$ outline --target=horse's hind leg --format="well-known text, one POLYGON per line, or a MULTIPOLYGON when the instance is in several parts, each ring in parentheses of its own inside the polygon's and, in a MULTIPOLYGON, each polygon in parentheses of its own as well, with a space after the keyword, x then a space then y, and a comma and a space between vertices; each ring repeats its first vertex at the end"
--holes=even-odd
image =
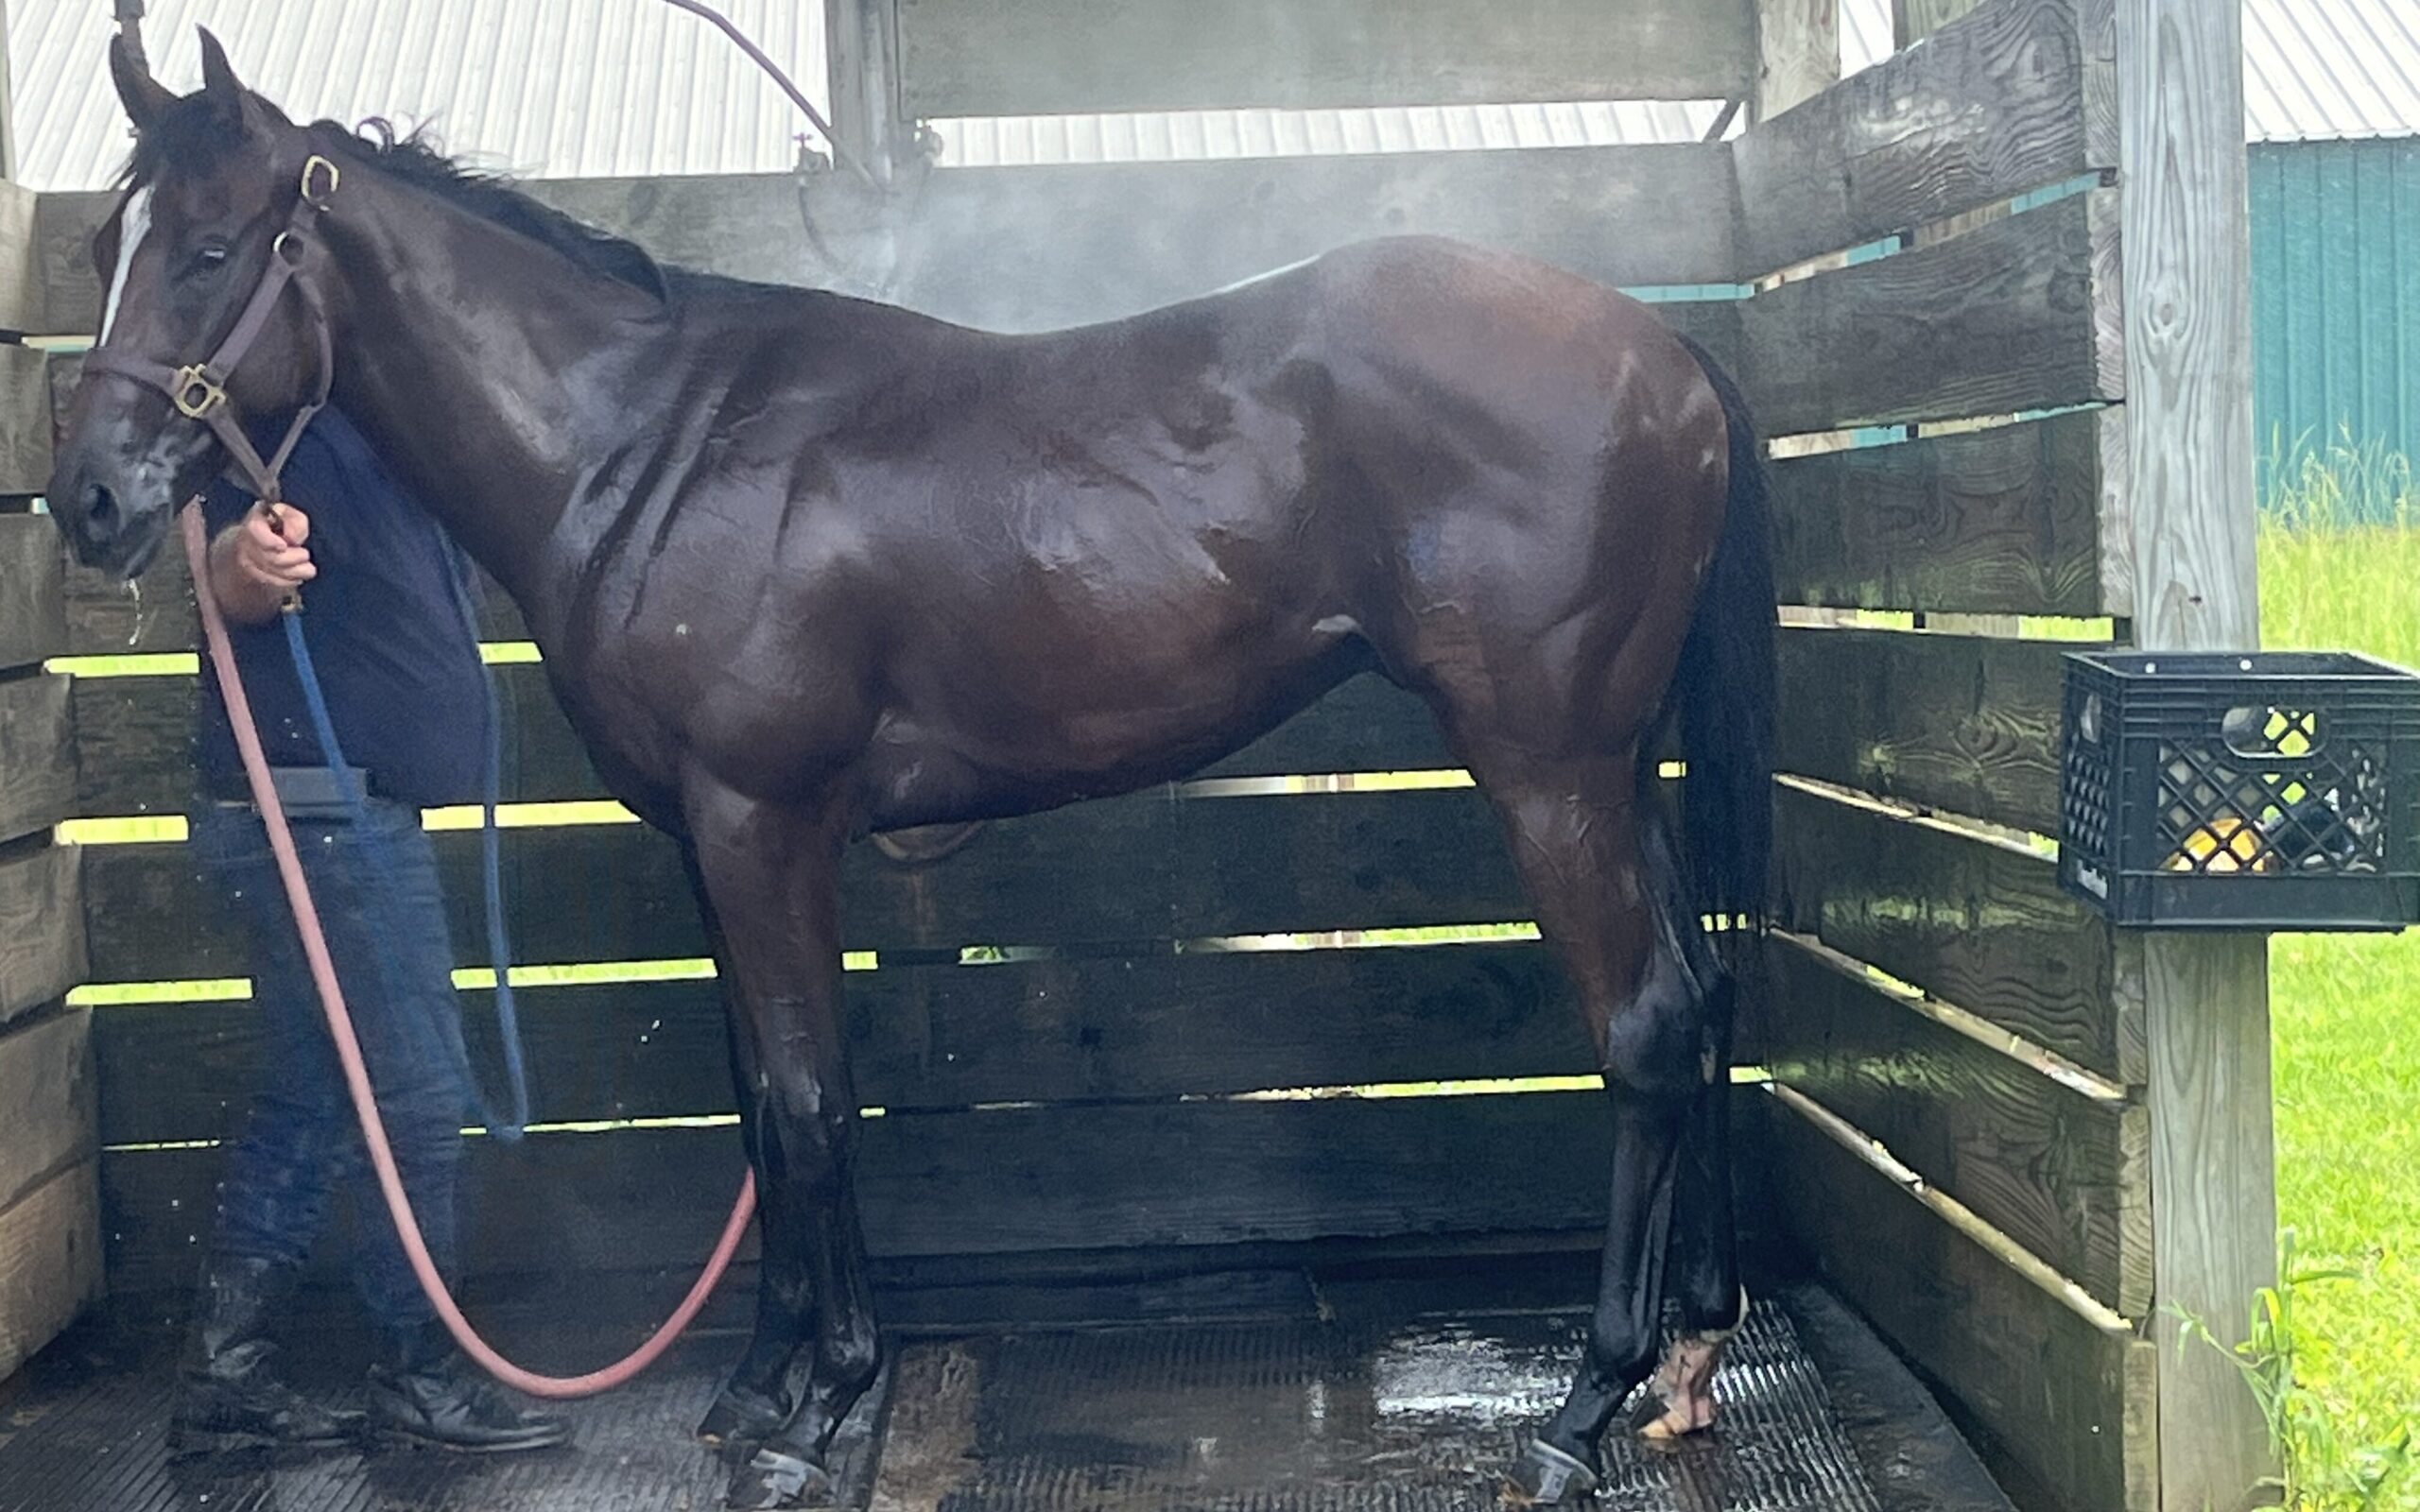
POLYGON ((1695 980, 1675 924, 1656 886, 1642 845, 1648 816, 1632 748, 1607 754, 1547 760, 1526 752, 1472 751, 1473 771, 1506 822, 1513 853, 1544 934, 1564 961, 1594 1040, 1616 1126, 1607 1232, 1587 1348, 1564 1403, 1513 1469, 1509 1490, 1518 1500, 1573 1501, 1590 1492, 1602 1471, 1597 1447, 1616 1410, 1654 1363, 1678 1152, 1690 1108, 1712 1057, 1705 986, 1695 980))
POLYGON ((1654 1373, 1634 1426, 1650 1440, 1670 1439, 1710 1427, 1715 1418, 1712 1380, 1726 1343, 1745 1321, 1747 1300, 1738 1271, 1730 1162, 1730 1067, 1735 983, 1716 955, 1698 920, 1661 823, 1650 824, 1645 853, 1652 885, 1674 930, 1690 979, 1703 989, 1705 1056, 1689 1108, 1676 1166, 1666 1291, 1680 1312, 1680 1330, 1654 1373))

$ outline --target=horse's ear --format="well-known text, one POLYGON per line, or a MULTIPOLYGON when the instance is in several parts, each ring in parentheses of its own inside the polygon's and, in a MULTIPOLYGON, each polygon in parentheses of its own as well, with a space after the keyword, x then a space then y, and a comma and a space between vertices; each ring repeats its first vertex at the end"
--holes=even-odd
POLYGON ((177 95, 151 77, 147 69, 132 57, 120 35, 112 35, 109 44, 110 70, 122 104, 138 133, 147 131, 177 95))
POLYGON ((222 44, 207 27, 199 27, 203 67, 204 94, 220 112, 232 119, 241 113, 246 91, 233 73, 222 44))

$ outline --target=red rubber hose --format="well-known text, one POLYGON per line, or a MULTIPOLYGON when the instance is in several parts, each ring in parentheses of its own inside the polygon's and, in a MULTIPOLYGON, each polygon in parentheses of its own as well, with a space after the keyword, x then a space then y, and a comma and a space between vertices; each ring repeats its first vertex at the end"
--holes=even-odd
POLYGON ((400 1177, 314 905, 269 772, 234 661, 223 618, 210 587, 204 524, 197 502, 183 508, 181 523, 209 651, 255 803, 264 817, 273 853, 388 1210, 421 1286, 454 1339, 467 1355, 501 1383, 532 1396, 561 1400, 593 1395, 625 1383, 660 1356, 694 1318, 727 1269, 753 1213, 756 1195, 752 1171, 747 1176, 715 1250, 680 1305, 636 1350, 612 1366, 575 1377, 537 1375, 508 1361, 477 1334, 452 1297, 426 1247, 400 1177))

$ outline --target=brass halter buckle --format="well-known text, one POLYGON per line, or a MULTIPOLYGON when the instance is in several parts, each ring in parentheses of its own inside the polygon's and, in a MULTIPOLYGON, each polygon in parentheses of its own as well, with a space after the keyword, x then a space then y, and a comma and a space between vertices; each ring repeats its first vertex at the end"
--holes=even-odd
POLYGON ((190 419, 204 420, 215 410, 227 402, 224 379, 206 364, 192 364, 180 369, 175 375, 172 398, 179 411, 190 419))
POLYGON ((333 198, 340 183, 340 169, 335 162, 322 155, 313 154, 306 159, 302 170, 300 183, 300 198, 316 211, 325 212, 330 208, 333 198), (319 188, 317 180, 324 177, 324 188, 319 188))

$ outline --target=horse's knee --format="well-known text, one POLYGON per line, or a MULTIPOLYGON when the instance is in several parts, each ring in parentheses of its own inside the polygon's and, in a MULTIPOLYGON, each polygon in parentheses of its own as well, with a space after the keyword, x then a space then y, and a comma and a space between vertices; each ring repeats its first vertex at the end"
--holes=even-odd
POLYGON ((855 1127, 854 1110, 819 1077, 799 1071, 769 1074, 759 1091, 758 1143, 768 1184, 819 1195, 839 1190, 853 1153, 855 1127))

